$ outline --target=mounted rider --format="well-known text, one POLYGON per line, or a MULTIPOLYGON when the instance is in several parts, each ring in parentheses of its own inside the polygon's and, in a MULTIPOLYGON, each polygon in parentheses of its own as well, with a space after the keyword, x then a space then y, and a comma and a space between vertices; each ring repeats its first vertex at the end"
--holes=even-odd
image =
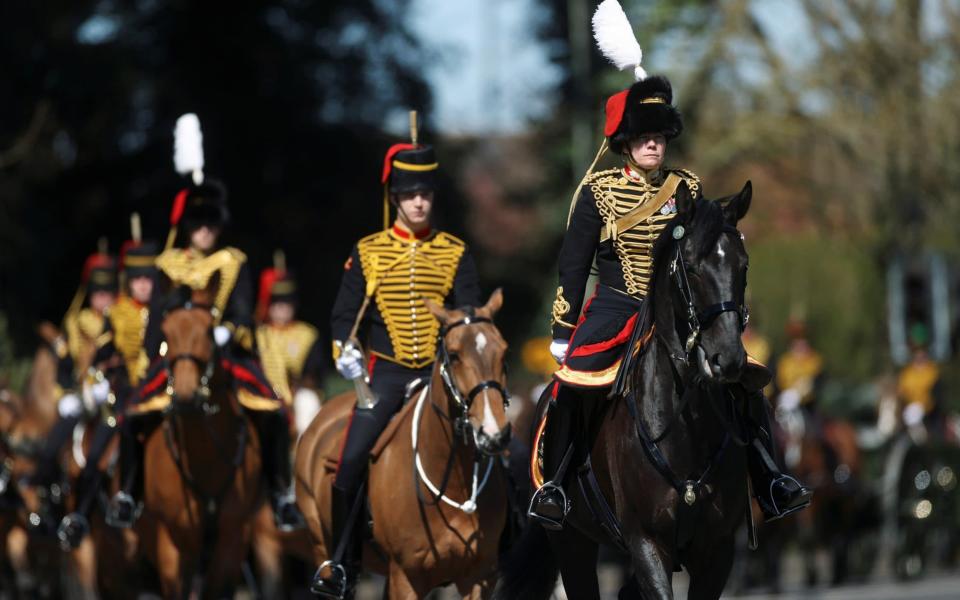
POLYGON ((325 598, 350 598, 359 569, 361 546, 357 524, 348 520, 353 506, 361 500, 371 448, 392 417, 402 406, 412 381, 429 381, 437 350, 438 320, 426 309, 425 298, 452 307, 480 305, 478 274, 466 244, 455 236, 431 228, 431 215, 439 165, 433 147, 416 143, 415 114, 411 114, 413 143, 392 145, 385 156, 382 180, 384 187, 384 230, 360 239, 344 265, 345 270, 332 313, 331 322, 336 368, 347 380, 368 380, 375 402, 359 398, 345 436, 332 496, 333 548, 343 545, 342 562, 328 564, 314 581, 313 591, 325 598), (388 227, 389 206, 393 205, 397 213, 392 227, 388 227))
MULTIPOLYGON (((570 507, 563 488, 566 469, 575 456, 588 451, 583 440, 602 414, 631 340, 640 340, 634 331, 654 273, 652 246, 677 212, 674 195, 679 186, 686 186, 695 201, 703 201, 701 179, 689 170, 663 166, 668 143, 682 134, 683 124, 679 110, 673 105, 672 85, 664 75, 648 76, 640 66, 638 55, 634 64, 617 64, 622 68, 633 67, 637 80, 631 87, 610 97, 606 104, 605 141, 593 165, 608 148, 624 161, 621 167, 587 174, 575 196, 559 258, 559 284, 552 310, 553 341, 549 347, 560 367, 554 377, 540 458, 544 482, 532 497, 528 515, 550 529, 561 530, 570 507), (594 260, 599 281, 587 302, 583 302, 594 260)), ((780 473, 773 460, 772 437, 758 425, 753 437, 763 440, 762 449, 751 443, 751 450, 767 454, 763 460, 750 459, 752 480, 766 518, 777 518, 808 504, 810 492, 792 478, 780 473)), ((612 56, 600 35, 596 19, 593 26, 602 51, 612 56)))
POLYGON ((286 268, 286 262, 282 252, 276 251, 274 257, 274 267, 265 269, 261 272, 256 315, 259 323, 256 329, 256 341, 263 368, 275 392, 293 412, 296 431, 302 434, 320 408, 323 377, 328 358, 323 344, 316 328, 308 323, 296 319, 296 310, 298 306, 297 282, 286 268))
POLYGON ((290 438, 284 404, 276 397, 258 363, 253 326, 254 296, 246 255, 239 250, 219 243, 221 233, 229 223, 226 188, 220 182, 203 177, 203 156, 199 122, 194 114, 186 114, 177 121, 175 162, 179 173, 192 175, 187 186, 177 194, 171 215, 171 230, 166 249, 156 259, 158 274, 157 288, 151 302, 144 346, 151 368, 138 391, 137 406, 131 407, 123 424, 121 451, 122 490, 111 499, 107 521, 118 527, 131 527, 137 516, 137 498, 142 487, 143 442, 163 418, 158 411, 171 400, 166 392, 168 373, 161 327, 166 311, 182 306, 190 300, 189 291, 206 288, 215 279, 216 291, 210 310, 213 317, 212 335, 218 359, 227 372, 229 381, 245 414, 257 431, 262 455, 263 470, 276 523, 281 530, 291 530, 303 525, 291 492, 290 438))
MULTIPOLYGON (((62 448, 85 413, 83 381, 93 364, 96 351, 111 339, 108 320, 117 292, 116 259, 107 253, 105 238, 100 240, 98 252, 89 256, 84 263, 80 285, 63 320, 62 332, 50 342, 51 349, 57 357, 57 386, 54 395, 59 399, 57 407, 58 418, 49 432, 37 459, 37 469, 30 479, 41 497, 59 504, 61 490, 55 483, 62 473, 58 457, 62 448)), ((103 389, 94 387, 94 395, 103 389)), ((38 523, 35 517, 30 523, 38 523)))
POLYGON ((105 342, 97 351, 93 364, 96 370, 92 378, 92 387, 100 403, 101 416, 94 424, 93 440, 76 485, 77 502, 75 510, 62 519, 57 534, 61 544, 66 549, 77 548, 85 535, 90 532, 89 517, 100 491, 105 474, 99 467, 100 460, 116 432, 121 417, 132 394, 147 371, 148 363, 143 345, 149 314, 149 307, 156 279, 155 261, 160 247, 154 242, 141 240, 139 215, 134 214, 131 219, 133 238, 123 245, 120 255, 122 291, 107 320, 105 342))

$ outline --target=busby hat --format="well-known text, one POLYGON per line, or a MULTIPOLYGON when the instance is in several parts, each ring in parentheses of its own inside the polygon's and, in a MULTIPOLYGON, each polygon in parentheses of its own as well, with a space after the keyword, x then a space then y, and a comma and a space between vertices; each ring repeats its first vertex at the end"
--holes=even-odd
POLYGON ((274 253, 274 266, 263 270, 260 276, 256 314, 259 321, 266 321, 269 305, 276 302, 288 302, 296 305, 297 299, 297 287, 295 279, 286 268, 284 253, 279 250, 274 253))
POLYGON ((609 147, 616 153, 622 153, 631 139, 646 133, 662 133, 668 141, 678 137, 683 129, 682 118, 677 108, 672 105, 673 96, 671 84, 665 76, 655 75, 636 82, 630 88, 611 97, 607 102, 606 113, 605 134, 609 139, 609 147))
POLYGON ((140 277, 153 277, 156 273, 155 261, 159 250, 158 244, 150 241, 138 242, 131 240, 122 247, 120 260, 122 273, 126 281, 140 277))
POLYGON ((204 166, 203 139, 199 121, 194 113, 183 114, 178 120, 174 133, 174 162, 176 170, 180 175, 189 177, 187 184, 175 197, 170 217, 171 228, 166 247, 171 247, 178 234, 182 240, 190 232, 204 225, 215 227, 224 227, 229 221, 229 212, 227 204, 227 191, 225 185, 213 179, 205 178, 203 170, 204 166))
POLYGON ((81 280, 81 286, 85 287, 87 294, 100 291, 116 292, 118 287, 116 263, 113 257, 105 253, 98 252, 89 256, 84 263, 81 280))
POLYGON ((388 186, 389 193, 394 194, 406 193, 424 190, 429 191, 435 189, 436 183, 436 172, 439 166, 433 147, 428 145, 396 144, 389 149, 385 158, 382 179, 382 183, 388 186))
POLYGON ((411 143, 396 143, 388 149, 384 159, 381 181, 384 187, 383 206, 384 228, 389 227, 389 208, 391 195, 421 191, 433 191, 436 186, 436 173, 439 167, 433 146, 418 144, 418 124, 416 111, 409 111, 411 143))

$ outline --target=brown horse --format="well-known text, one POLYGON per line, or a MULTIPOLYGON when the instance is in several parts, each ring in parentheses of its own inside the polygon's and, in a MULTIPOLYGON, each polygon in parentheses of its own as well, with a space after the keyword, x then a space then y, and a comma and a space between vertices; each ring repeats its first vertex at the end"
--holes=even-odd
MULTIPOLYGON (((442 324, 439 355, 429 384, 393 420, 377 444, 368 477, 373 546, 363 549, 364 567, 388 575, 387 592, 390 599, 423 598, 433 589, 452 582, 464 598, 486 598, 492 595, 500 536, 506 522, 507 502, 505 480, 496 456, 505 449, 511 433, 505 410, 506 399, 503 360, 507 345, 491 320, 503 303, 499 289, 482 308, 448 311, 428 301, 428 308, 442 324), (442 499, 426 481, 442 488, 442 499), (421 460, 422 470, 415 468, 415 456, 421 460)), ((328 401, 299 441, 296 464, 298 505, 305 516, 315 544, 315 559, 319 566, 331 557, 331 487, 344 431, 356 398, 351 392, 328 401)))
POLYGON ((151 433, 146 441, 144 467, 144 511, 136 526, 142 551, 157 570, 164 598, 181 598, 188 594, 200 579, 203 598, 219 598, 229 594, 241 576, 241 567, 249 547, 252 519, 262 500, 259 443, 230 388, 212 340, 212 317, 205 301, 214 295, 194 292, 192 302, 168 312, 161 326, 168 346, 164 359, 168 373, 170 404, 165 410, 162 424, 151 433))
POLYGON ((850 543, 855 539, 861 518, 863 496, 861 486, 862 459, 855 430, 851 424, 842 420, 816 417, 799 408, 787 413, 778 410, 778 421, 786 424, 785 441, 788 466, 800 480, 808 482, 816 492, 808 510, 798 513, 793 523, 804 561, 806 579, 809 586, 815 586, 819 579, 815 556, 817 548, 825 545, 832 553, 832 583, 836 585, 844 582, 848 576, 850 543))

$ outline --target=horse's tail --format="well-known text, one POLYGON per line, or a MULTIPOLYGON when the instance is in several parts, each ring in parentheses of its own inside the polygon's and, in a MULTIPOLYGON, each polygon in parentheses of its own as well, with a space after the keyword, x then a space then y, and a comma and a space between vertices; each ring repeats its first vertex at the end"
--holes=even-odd
POLYGON ((508 551, 500 559, 498 582, 493 595, 494 600, 548 600, 552 595, 559 572, 559 567, 555 556, 551 549, 545 530, 538 524, 529 522, 521 535, 508 551))

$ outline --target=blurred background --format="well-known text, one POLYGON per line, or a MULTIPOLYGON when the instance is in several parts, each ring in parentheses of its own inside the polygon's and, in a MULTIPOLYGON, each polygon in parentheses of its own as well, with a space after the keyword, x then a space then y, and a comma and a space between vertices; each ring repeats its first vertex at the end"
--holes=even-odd
MULTIPOLYGON (((274 249, 282 249, 301 286, 300 317, 325 329, 344 262, 355 240, 380 228, 380 169, 385 148, 406 138, 407 110, 420 110, 424 141, 437 145, 443 177, 436 210, 438 226, 465 238, 473 247, 486 293, 502 285, 507 303, 497 322, 512 345, 511 386, 526 391, 542 380, 558 253, 570 196, 600 144, 604 98, 631 83, 594 49, 589 23, 595 3, 582 0, 360 0, 235 2, 51 0, 0 5, 0 377, 13 387, 22 382, 37 344, 35 326, 44 319, 59 323, 76 288, 83 260, 105 235, 114 253, 129 235, 129 214, 141 213, 147 238, 163 241, 172 200, 181 183, 172 166, 173 125, 179 114, 196 111, 203 126, 207 174, 228 184, 233 222, 226 240, 245 251, 256 269, 268 266, 274 249)), ((710 198, 733 194, 751 179, 755 198, 743 228, 751 261, 749 292, 755 353, 774 366, 802 341, 823 359, 812 395, 818 418, 852 424, 864 459, 856 513, 876 516, 873 533, 905 510, 918 523, 917 502, 951 460, 918 463, 914 473, 883 484, 897 432, 912 430, 900 420, 903 371, 918 359, 936 365, 937 387, 925 408, 930 438, 955 441, 960 370, 956 361, 960 240, 960 2, 945 0, 622 0, 643 48, 646 70, 670 76, 686 131, 668 150, 668 163, 698 172, 710 198), (904 481, 915 498, 888 500, 880 492, 904 481), (883 422, 884 398, 895 403, 883 422), (921 471, 928 475, 926 488, 914 480, 921 471)), ((933 542, 924 528, 920 546, 891 561, 889 571, 910 579, 956 559, 956 536, 933 542)), ((836 481, 843 457, 835 458, 827 475, 836 481)), ((956 530, 956 510, 942 517, 956 530)), ((943 494, 956 487, 944 474, 943 494)))

